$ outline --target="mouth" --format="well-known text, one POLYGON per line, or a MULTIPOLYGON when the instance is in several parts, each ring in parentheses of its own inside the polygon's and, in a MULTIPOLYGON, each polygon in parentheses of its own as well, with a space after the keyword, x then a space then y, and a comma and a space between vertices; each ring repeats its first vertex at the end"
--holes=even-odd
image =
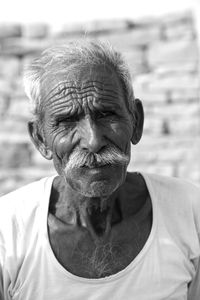
POLYGON ((86 164, 81 167, 81 168, 94 169, 100 169, 108 167, 110 167, 113 165, 109 164, 104 164, 94 163, 92 164, 86 164))

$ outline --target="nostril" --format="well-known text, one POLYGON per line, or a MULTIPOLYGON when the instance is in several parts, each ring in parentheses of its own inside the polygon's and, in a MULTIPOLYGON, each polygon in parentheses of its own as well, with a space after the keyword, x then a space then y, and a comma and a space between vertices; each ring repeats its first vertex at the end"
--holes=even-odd
POLYGON ((82 149, 92 153, 98 153, 105 149, 106 147, 106 142, 105 144, 104 139, 100 138, 94 138, 96 139, 92 138, 89 139, 85 138, 87 139, 82 139, 81 144, 82 149))
POLYGON ((93 119, 89 116, 86 116, 88 117, 83 120, 80 132, 81 136, 80 137, 80 144, 82 148, 83 149, 88 151, 92 153, 98 153, 102 148, 106 146, 106 144, 101 128, 99 128, 93 119))
POLYGON ((107 149, 107 145, 103 145, 98 152, 98 153, 105 152, 103 151, 107 149))

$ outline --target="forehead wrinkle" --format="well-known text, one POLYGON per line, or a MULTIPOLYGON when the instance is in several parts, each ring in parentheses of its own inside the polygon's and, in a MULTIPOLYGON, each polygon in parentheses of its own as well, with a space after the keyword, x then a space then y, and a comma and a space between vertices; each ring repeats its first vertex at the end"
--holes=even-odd
POLYGON ((73 82, 61 81, 63 82, 60 82, 56 85, 47 93, 43 99, 45 100, 49 100, 53 97, 57 96, 58 95, 67 89, 69 89, 73 88, 73 82), (53 95, 50 97, 49 97, 52 93, 53 95))
POLYGON ((62 104, 68 106, 69 106, 78 101, 81 106, 83 100, 84 102, 86 98, 87 99, 90 101, 103 102, 117 103, 116 98, 109 95, 100 95, 93 92, 86 92, 88 93, 80 94, 82 95, 74 93, 69 95, 65 97, 59 98, 52 98, 52 99, 48 101, 48 105, 53 106, 62 104))
POLYGON ((78 102, 74 103, 73 101, 71 104, 72 105, 66 105, 64 102, 63 105, 57 104, 51 107, 49 111, 50 111, 50 116, 51 114, 53 118, 54 117, 61 115, 61 114, 66 115, 72 115, 76 113, 80 113, 81 108, 78 102))
POLYGON ((64 81, 60 82, 51 89, 50 92, 48 92, 44 98, 44 100, 48 99, 49 100, 53 97, 58 97, 56 96, 61 94, 65 95, 66 93, 67 90, 69 94, 70 92, 72 92, 77 89, 80 94, 88 89, 93 88, 99 93, 104 92, 112 93, 118 95, 119 93, 119 89, 117 93, 116 89, 117 88, 112 86, 114 85, 103 82, 95 80, 96 81, 88 81, 80 83, 79 83, 72 81, 64 81), (52 95, 52 96, 49 95, 53 94, 52 95))
POLYGON ((79 111, 81 107, 86 107, 87 104, 90 104, 89 107, 94 107, 98 109, 102 107, 110 107, 114 105, 116 107, 121 107, 119 102, 118 100, 117 102, 115 97, 109 97, 107 96, 103 97, 100 95, 94 95, 94 93, 88 93, 87 91, 87 93, 77 96, 77 94, 74 94, 74 96, 71 95, 67 97, 63 97, 59 99, 52 98, 50 102, 49 100, 47 106, 52 110, 56 111, 65 109, 69 109, 71 107, 79 107, 79 111))
POLYGON ((119 101, 119 98, 124 98, 123 88, 121 90, 120 86, 108 80, 107 83, 102 77, 102 81, 97 79, 93 80, 81 81, 69 81, 65 79, 54 85, 52 89, 45 95, 44 100, 46 100, 46 104, 49 105, 51 110, 59 113, 65 111, 68 113, 76 110, 83 110, 83 105, 82 101, 85 101, 84 107, 88 107, 90 109, 100 109, 106 107, 115 107, 121 109, 121 101, 119 101))

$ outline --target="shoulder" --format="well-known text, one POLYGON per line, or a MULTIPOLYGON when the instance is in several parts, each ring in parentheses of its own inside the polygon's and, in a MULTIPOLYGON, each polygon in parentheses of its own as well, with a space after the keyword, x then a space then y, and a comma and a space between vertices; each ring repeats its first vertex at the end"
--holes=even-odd
POLYGON ((174 234, 180 235, 181 232, 184 237, 190 236, 190 242, 194 243, 195 240, 198 241, 198 247, 200 247, 200 187, 192 183, 187 180, 177 178, 147 174, 142 174, 146 182, 151 194, 154 205, 155 210, 168 226, 168 228, 172 227, 174 234))
POLYGON ((18 189, 0 197, 0 215, 4 209, 7 210, 15 210, 17 206, 18 207, 24 207, 37 205, 37 204, 40 200, 41 196, 45 193, 45 189, 48 185, 48 181, 50 184, 51 178, 52 177, 46 177, 34 182, 28 184, 18 189))
POLYGON ((153 205, 154 214, 160 233, 164 227, 165 229, 165 236, 167 233, 183 253, 185 253, 192 259, 199 256, 200 250, 200 187, 186 180, 177 178, 147 174, 142 174, 145 180, 150 193, 153 205))
POLYGON ((200 205, 200 186, 189 181, 184 179, 172 177, 157 175, 153 174, 149 174, 141 173, 144 178, 149 189, 152 189, 158 194, 163 196, 161 198, 176 199, 178 201, 181 199, 186 201, 194 205, 200 205))
POLYGON ((13 230, 13 227, 19 227, 19 224, 23 224, 24 227, 30 218, 36 213, 37 209, 40 205, 47 189, 50 189, 51 184, 53 177, 45 178, 29 184, 18 189, 1 197, 0 198, 0 234, 4 234, 2 233, 8 231, 9 228, 13 230))
POLYGON ((178 178, 143 173, 142 175, 144 178, 146 183, 154 206, 154 210, 161 214, 163 219, 167 220, 168 223, 172 221, 172 224, 176 224, 177 227, 178 222, 182 226, 183 222, 186 226, 185 227, 189 226, 193 224, 196 231, 199 235, 200 229, 200 187, 197 185, 187 180, 178 178))

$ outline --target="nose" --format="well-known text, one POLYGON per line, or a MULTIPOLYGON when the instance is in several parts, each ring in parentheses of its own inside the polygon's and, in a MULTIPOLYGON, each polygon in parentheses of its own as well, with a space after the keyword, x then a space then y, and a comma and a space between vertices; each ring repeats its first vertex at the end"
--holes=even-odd
POLYGON ((87 117, 85 117, 83 121, 82 119, 81 129, 80 127, 81 134, 80 141, 80 145, 82 149, 87 150, 90 152, 94 153, 98 153, 105 145, 106 147, 106 141, 103 134, 102 128, 95 123, 95 120, 91 120, 93 119, 89 116, 87 117))

